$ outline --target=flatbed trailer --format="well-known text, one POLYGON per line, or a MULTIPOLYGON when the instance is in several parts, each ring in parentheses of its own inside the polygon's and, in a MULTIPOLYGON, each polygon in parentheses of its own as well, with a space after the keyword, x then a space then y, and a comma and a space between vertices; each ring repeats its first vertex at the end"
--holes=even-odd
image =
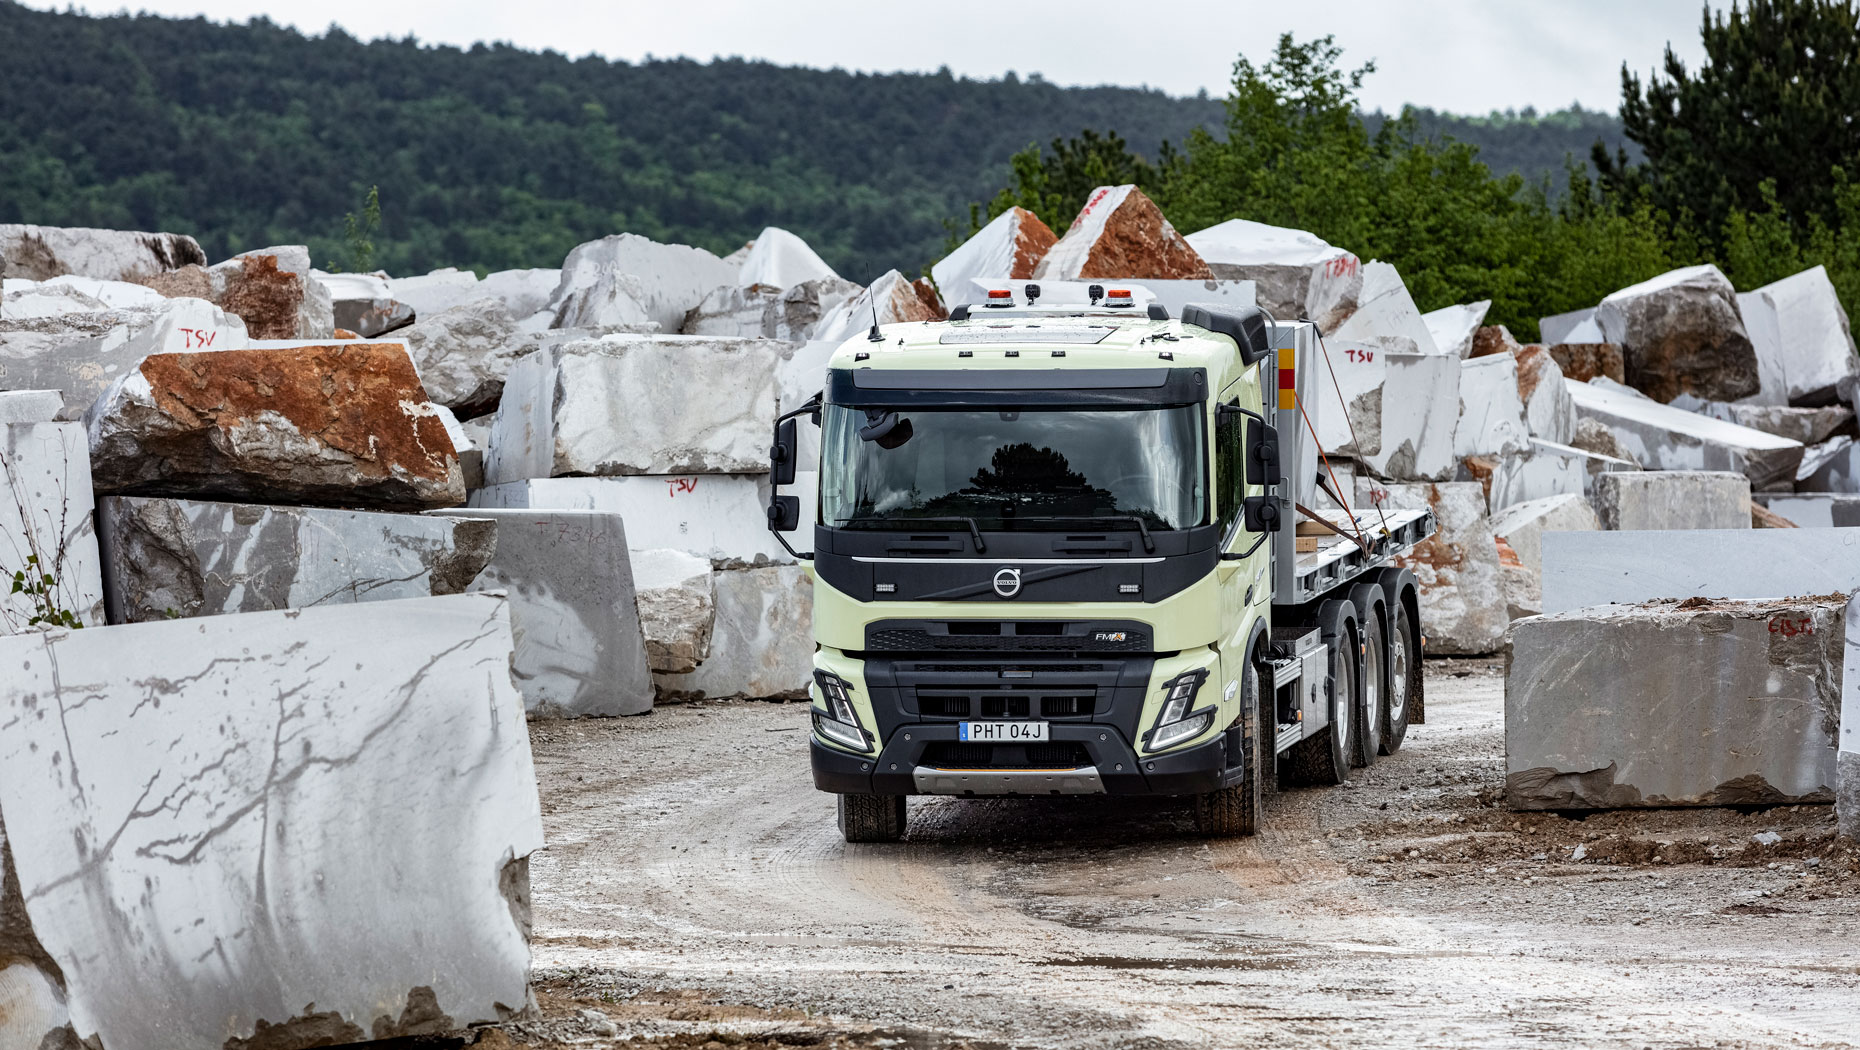
POLYGON ((1395 749, 1422 712, 1419 583, 1394 561, 1435 531, 1430 510, 1352 513, 1316 440, 1324 349, 1314 324, 1276 321, 1249 306, 1189 304, 1174 318, 1132 283, 1003 284, 944 321, 876 326, 832 355, 820 395, 776 422, 770 526, 782 537, 800 520, 798 498, 778 494, 794 478, 799 418, 822 426, 819 496, 811 552, 792 549, 814 576, 816 652, 812 753, 816 787, 839 795, 841 829, 849 840, 884 841, 904 835, 908 795, 1163 794, 1191 798, 1198 826, 1211 835, 1253 834, 1267 784, 1333 784, 1395 749), (1292 523, 1303 520, 1326 531, 1302 553, 1292 523))

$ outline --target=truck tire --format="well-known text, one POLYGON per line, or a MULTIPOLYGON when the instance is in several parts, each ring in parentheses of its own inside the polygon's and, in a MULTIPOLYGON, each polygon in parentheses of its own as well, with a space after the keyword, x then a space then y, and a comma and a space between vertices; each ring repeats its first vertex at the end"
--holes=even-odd
POLYGON ((1240 717, 1244 771, 1237 783, 1194 797, 1194 813, 1196 828, 1201 834, 1211 837, 1251 836, 1257 833, 1261 819, 1261 798, 1263 791, 1260 721, 1260 678, 1256 664, 1250 659, 1242 678, 1242 708, 1240 717))
POLYGON ((1382 731, 1380 735, 1382 754, 1393 755, 1401 747, 1409 724, 1411 711, 1419 695, 1422 674, 1418 636, 1405 602, 1396 601, 1393 605, 1393 617, 1389 634, 1387 692, 1381 706, 1382 731))
POLYGON ((1386 636, 1386 610, 1379 587, 1369 584, 1360 584, 1351 589, 1351 602, 1355 607, 1360 630, 1361 675, 1355 722, 1353 726, 1354 745, 1349 756, 1353 767, 1366 768, 1374 764, 1382 746, 1382 730, 1386 717, 1383 707, 1386 699, 1388 676, 1386 636))
POLYGON ((1358 704, 1360 679, 1359 636, 1353 607, 1349 601, 1330 599, 1319 606, 1318 625, 1329 653, 1330 671, 1325 692, 1330 723, 1322 733, 1301 740, 1286 752, 1284 767, 1288 785, 1334 786, 1346 782, 1349 768, 1352 712, 1358 704))
POLYGON ((896 842, 902 838, 906 827, 906 797, 901 795, 870 795, 842 794, 838 797, 838 822, 845 842, 896 842))
POLYGON ((1405 656, 1408 669, 1405 693, 1399 700, 1404 718, 1399 720, 1399 730, 1385 724, 1382 749, 1384 754, 1393 754, 1400 746, 1408 725, 1425 723, 1425 702, 1422 636, 1420 632, 1418 580, 1410 569, 1391 567, 1379 571, 1375 581, 1382 590, 1389 612, 1389 623, 1392 629, 1401 618, 1396 613, 1404 613, 1407 630, 1404 635, 1405 646, 1398 653, 1392 645, 1394 634, 1391 630, 1391 668, 1396 662, 1396 657, 1405 656))

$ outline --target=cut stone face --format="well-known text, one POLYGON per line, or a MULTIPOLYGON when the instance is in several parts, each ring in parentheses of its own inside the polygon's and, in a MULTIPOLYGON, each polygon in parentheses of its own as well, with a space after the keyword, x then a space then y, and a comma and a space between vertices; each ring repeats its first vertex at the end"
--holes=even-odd
POLYGON ((69 273, 107 281, 132 281, 192 264, 204 265, 207 258, 196 241, 188 235, 12 224, 0 224, 0 258, 5 258, 7 277, 42 281, 69 273))
POLYGON ((646 319, 658 323, 663 333, 679 332, 687 315, 715 288, 738 283, 738 270, 705 250, 684 245, 664 245, 628 232, 585 243, 571 250, 563 265, 561 279, 550 301, 557 314, 555 327, 632 323, 646 319), (621 297, 630 297, 640 312, 638 316, 622 308, 621 297))
POLYGON ((1369 521, 1374 521, 1374 507, 1399 510, 1432 508, 1439 530, 1396 563, 1413 571, 1421 589, 1421 625, 1429 653, 1448 655, 1476 655, 1498 651, 1510 620, 1500 578, 1499 552, 1486 513, 1485 493, 1477 482, 1430 484, 1389 484, 1358 478, 1357 501, 1369 521))
POLYGON ((805 696, 812 677, 814 648, 811 619, 812 583, 799 565, 718 571, 715 575, 716 609, 708 656, 689 674, 654 676, 661 697, 666 700, 731 697, 796 699, 805 696))
POLYGON ((1828 404, 1835 400, 1839 383, 1860 373, 1848 317, 1823 266, 1818 266, 1737 297, 1758 359, 1761 388, 1754 399, 1767 404, 1828 404))
POLYGON ((1508 354, 1497 354, 1464 361, 1460 367, 1459 392, 1460 407, 1455 439, 1455 456, 1496 455, 1520 452, 1527 448, 1529 436, 1516 359, 1508 354))
POLYGON ((1748 479, 1737 473, 1702 471, 1641 471, 1602 474, 1595 479, 1594 502, 1603 529, 1622 531, 1749 529, 1751 495, 1748 479))
POLYGON ((1058 239, 1052 230, 1032 212, 1019 207, 1013 207, 996 217, 974 235, 932 267, 931 276, 949 307, 977 301, 971 282, 975 279, 1002 278, 1024 281, 1032 278, 1039 263, 1058 239))
POLYGON ((1326 360, 1316 369, 1317 403, 1304 406, 1316 429, 1320 446, 1328 452, 1341 456, 1372 456, 1381 451, 1384 390, 1389 368, 1390 354, 1379 345, 1329 339, 1322 344, 1326 360))
POLYGON ((1836 805, 1837 819, 1840 833, 1850 840, 1860 841, 1860 591, 1848 605, 1844 616, 1845 640, 1842 675, 1842 705, 1838 743, 1836 805))
POLYGON ((1138 279, 1147 278, 1212 280, 1214 276, 1207 264, 1175 229, 1150 198, 1134 185, 1096 187, 1069 228, 1039 262, 1034 274, 1035 280, 1138 279))
MULTIPOLYGON (((1844 598, 1828 599, 1662 601, 1627 607, 1589 608, 1522 620, 1512 630, 1506 681, 1507 802, 1515 809, 1577 809, 1702 805, 1762 805, 1830 801, 1834 793, 1844 598)), ((1569 533, 1555 539, 1588 539, 1609 534, 1569 533)))
POLYGON ((1370 470, 1381 477, 1397 480, 1442 480, 1452 477, 1457 465, 1454 437, 1458 415, 1461 360, 1450 355, 1385 352, 1387 369, 1382 388, 1378 452, 1362 457, 1370 470))
POLYGON ((1567 446, 1574 438, 1577 418, 1574 403, 1564 383, 1562 371, 1549 351, 1541 345, 1533 344, 1521 348, 1515 355, 1518 378, 1518 393, 1524 404, 1527 429, 1532 437, 1567 446))
POLYGON ((760 286, 748 288, 728 286, 715 289, 687 318, 683 334, 775 339, 786 342, 804 342, 811 338, 820 322, 864 291, 859 285, 834 277, 800 283, 784 290, 760 286))
POLYGON ((1491 299, 1447 307, 1421 315, 1437 349, 1443 353, 1450 353, 1464 360, 1472 355, 1474 339, 1491 305, 1491 299))
POLYGON ((1514 504, 1492 514, 1490 524, 1495 537, 1506 542, 1517 560, 1516 572, 1508 565, 1503 575, 1509 615, 1514 619, 1542 611, 1542 537, 1545 532, 1570 531, 1595 531, 1600 526, 1591 504, 1579 494, 1565 494, 1514 504))
POLYGON ((164 299, 159 306, 104 310, 16 320, 0 315, 0 382, 12 389, 46 389, 59 391, 64 399, 63 419, 79 419, 115 380, 132 371, 150 354, 245 349, 249 344, 245 322, 201 298, 164 299))
POLYGON ((1810 528, 1860 527, 1860 494, 1814 493, 1774 494, 1757 497, 1766 507, 1799 527, 1810 528))
POLYGON ((415 320, 413 307, 392 298, 386 278, 377 274, 333 274, 312 270, 312 277, 330 296, 335 327, 355 333, 363 338, 371 338, 405 327, 415 320))
POLYGON ((58 391, 44 390, 9 390, 0 392, 0 425, 52 422, 63 408, 63 397, 58 391))
POLYGON ((1492 458, 1493 467, 1488 488, 1489 508, 1493 514, 1516 504, 1565 495, 1581 495, 1590 490, 1592 476, 1588 468, 1600 459, 1602 468, 1631 469, 1629 465, 1604 460, 1582 450, 1531 438, 1525 450, 1507 453, 1492 458))
POLYGON ((1596 308, 1589 308, 1562 314, 1541 318, 1539 324, 1540 341, 1546 344, 1587 343, 1599 343, 1604 341, 1601 326, 1596 320, 1596 308))
POLYGON ((1635 461, 1650 470, 1669 471, 1728 470, 1745 474, 1754 488, 1791 487, 1804 449, 1800 443, 1588 383, 1564 381, 1581 419, 1591 419, 1608 427, 1635 461))
POLYGON ((430 399, 469 417, 495 410, 509 369, 524 354, 534 349, 536 344, 518 336, 516 321, 499 298, 481 296, 434 313, 421 316, 415 324, 394 334, 394 340, 405 344, 430 399))
POLYGON ((437 408, 428 401, 405 350, 399 345, 349 342, 330 345, 151 356, 112 386, 87 415, 93 472, 99 492, 129 495, 157 495, 417 510, 463 503, 464 485, 457 455, 437 408))
POLYGON ((1586 383, 1598 377, 1605 377, 1617 383, 1625 383, 1625 365, 1621 348, 1614 343, 1594 342, 1590 343, 1560 343, 1548 345, 1548 350, 1566 379, 1586 383))
POLYGON ((1602 300, 1596 314, 1606 341, 1623 347, 1627 383, 1663 403, 1685 392, 1713 400, 1735 400, 1759 392, 1758 356, 1740 318, 1734 289, 1717 267, 1708 264, 1676 270, 1611 294, 1602 300))
POLYGON ((98 506, 111 623, 136 623, 175 618, 303 608, 462 593, 491 559, 497 544, 496 527, 487 521, 460 521, 403 514, 133 497, 105 497, 98 506))
POLYGON ((1860 493, 1860 445, 1843 435, 1811 449, 1814 458, 1806 457, 1797 474, 1796 487, 1799 491, 1845 493, 1860 493))
POLYGON ((775 413, 775 373, 785 347, 773 341, 691 336, 616 336, 549 346, 520 360, 510 371, 495 422, 485 468, 488 485, 555 476, 766 472, 775 413))
POLYGON ((1853 410, 1844 405, 1831 405, 1823 407, 1797 407, 1769 404, 1733 403, 1705 401, 1686 394, 1672 401, 1671 406, 1810 445, 1823 442, 1854 418, 1853 410))
POLYGON ((1305 231, 1279 227, 1243 219, 1234 219, 1187 236, 1186 241, 1207 264, 1215 279, 1255 281, 1258 304, 1281 321, 1309 318, 1325 333, 1333 331, 1358 307, 1363 287, 1363 270, 1356 256, 1305 231))
POLYGON ((653 694, 622 519, 611 513, 551 510, 477 510, 441 512, 460 527, 495 523, 495 554, 469 590, 506 592, 516 648, 511 670, 528 712, 545 717, 619 716, 644 713, 651 708, 653 694), (462 514, 481 520, 455 520, 462 514))
POLYGON ((1544 536, 1544 608, 1547 614, 1596 605, 1691 597, 1757 599, 1860 591, 1860 531, 1839 528, 1751 529, 1747 524, 1739 529, 1698 531, 1559 533, 1544 536))
POLYGON ((490 297, 499 300, 510 315, 517 318, 525 318, 547 309, 555 289, 560 283, 561 270, 548 268, 527 268, 492 272, 476 285, 472 298, 490 297))
POLYGON ((1439 353, 1430 331, 1395 267, 1381 261, 1372 261, 1364 266, 1358 307, 1332 331, 1325 332, 1326 336, 1351 341, 1378 343, 1391 350, 1433 355, 1439 353))
POLYGON ((266 1046, 297 1046, 287 1027, 311 1008, 340 1041, 438 1032, 517 1016, 528 1004, 527 857, 544 843, 522 703, 506 672, 512 649, 507 602, 499 595, 475 594, 69 631, 0 640, 0 809, 32 926, 66 977, 73 1029, 107 1047, 218 1047, 271 1028, 266 1046))
POLYGON ((388 291, 391 297, 410 306, 415 311, 415 320, 440 312, 479 295, 479 281, 474 272, 449 267, 433 271, 425 275, 388 279, 388 291))
MULTIPOLYGON (((787 564, 793 560, 768 530, 765 510, 769 502, 768 474, 751 475, 702 475, 553 478, 491 486, 472 493, 471 507, 488 507, 600 510, 622 514, 633 549, 680 549, 711 560, 718 565, 787 564)), ((790 538, 801 550, 812 533, 817 473, 799 472, 795 486, 784 486, 783 493, 798 496, 803 510, 800 528, 790 538)))
POLYGON ((695 670, 710 654, 710 644, 716 612, 716 596, 710 559, 683 551, 663 549, 631 551, 639 617, 651 670, 663 674, 682 675, 695 670))
POLYGON ((770 226, 765 228, 758 234, 744 259, 737 283, 744 287, 760 286, 781 291, 807 281, 827 279, 838 280, 839 276, 802 238, 784 229, 770 226))
POLYGON ((94 500, 84 433, 75 422, 0 425, 0 636, 44 629, 33 618, 67 612, 89 627, 105 623, 100 556, 92 511, 94 500), (39 577, 38 594, 28 590, 12 593, 16 572, 39 577), (51 576, 51 585, 43 585, 44 576, 51 576))

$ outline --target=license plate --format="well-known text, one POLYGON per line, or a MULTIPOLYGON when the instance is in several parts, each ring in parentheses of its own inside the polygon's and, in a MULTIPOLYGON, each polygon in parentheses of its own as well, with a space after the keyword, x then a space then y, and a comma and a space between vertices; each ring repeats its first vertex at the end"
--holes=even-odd
POLYGON ((1048 722, 962 722, 959 729, 961 741, 1000 742, 1048 741, 1048 722))

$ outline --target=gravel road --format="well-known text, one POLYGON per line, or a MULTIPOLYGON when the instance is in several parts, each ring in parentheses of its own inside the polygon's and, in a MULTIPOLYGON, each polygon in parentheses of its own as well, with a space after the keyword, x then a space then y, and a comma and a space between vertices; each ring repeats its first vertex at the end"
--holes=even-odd
POLYGON ((1501 671, 1493 662, 1429 661, 1428 723, 1411 728, 1406 747, 1340 788, 1280 792, 1268 803, 1267 832, 1251 840, 1201 840, 1181 802, 1100 798, 1001 800, 914 799, 906 843, 847 846, 835 831, 833 799, 810 786, 803 704, 713 703, 665 707, 644 718, 532 724, 549 847, 533 859, 538 994, 546 1019, 512 1026, 480 1044, 988 1047, 1742 1047, 1855 1045, 1860 1029, 1860 856, 1835 840, 1829 807, 1602 814, 1584 820, 1504 810, 1501 671))

